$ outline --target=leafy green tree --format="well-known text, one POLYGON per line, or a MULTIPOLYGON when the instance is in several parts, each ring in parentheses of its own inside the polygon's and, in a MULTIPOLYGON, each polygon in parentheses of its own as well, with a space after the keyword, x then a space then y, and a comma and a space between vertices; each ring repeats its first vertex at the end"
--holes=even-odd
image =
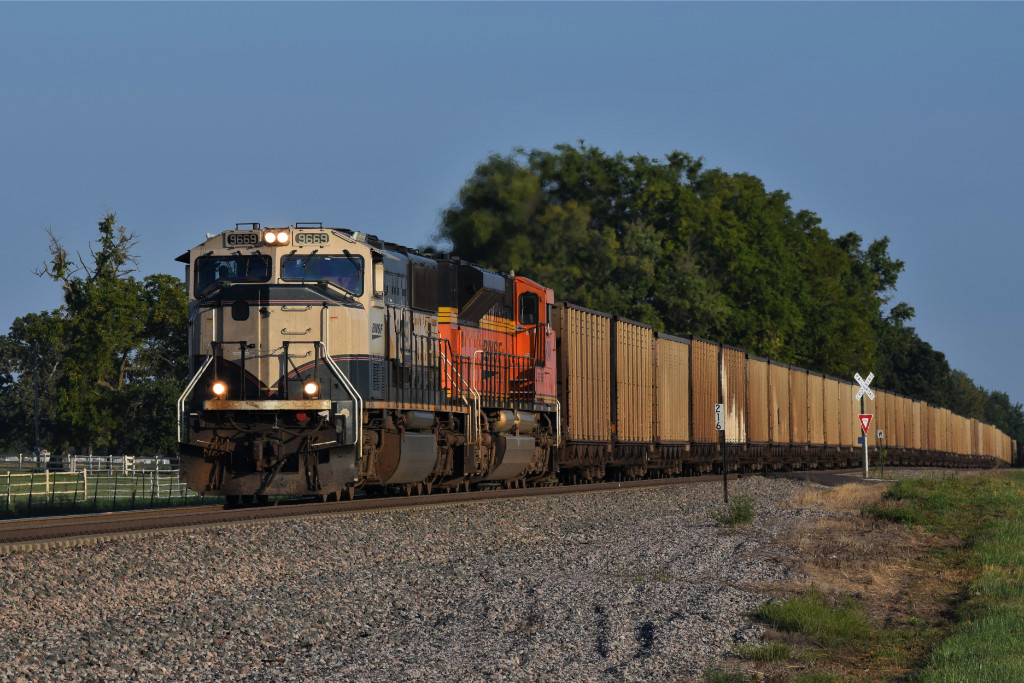
MULTIPOLYGON (((61 284, 64 304, 52 312, 28 315, 16 320, 9 334, 0 339, 0 349, 8 374, 0 379, 14 387, 13 398, 1 407, 2 416, 11 424, 24 422, 26 411, 25 395, 31 390, 31 348, 40 348, 42 374, 40 382, 47 413, 44 419, 47 443, 60 449, 77 448, 139 453, 166 452, 174 449, 174 399, 186 372, 186 346, 187 299, 182 281, 168 275, 153 275, 140 280, 133 276, 137 261, 133 251, 138 238, 117 223, 113 213, 99 221, 99 240, 90 247, 90 258, 72 257, 54 235, 50 232, 50 258, 37 273, 61 284)), ((13 429, 9 441, 25 442, 24 430, 13 429)))
POLYGON ((872 360, 877 350, 875 327, 904 264, 888 256, 888 240, 878 240, 862 251, 860 237, 852 233, 834 241, 811 211, 792 211, 787 193, 767 190, 756 176, 705 169, 701 160, 676 151, 659 161, 640 155, 609 154, 580 142, 579 146, 559 145, 553 150, 514 151, 511 155, 493 155, 477 167, 443 216, 436 238, 450 243, 459 256, 501 271, 514 270, 552 287, 558 297, 653 325, 656 329, 722 340, 758 354, 845 376, 872 360))

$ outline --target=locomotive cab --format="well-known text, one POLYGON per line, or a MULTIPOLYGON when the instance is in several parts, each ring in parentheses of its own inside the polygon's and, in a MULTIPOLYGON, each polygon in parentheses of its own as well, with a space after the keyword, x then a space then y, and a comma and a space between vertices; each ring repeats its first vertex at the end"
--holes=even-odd
POLYGON ((252 224, 214 236, 177 259, 188 264, 186 270, 190 304, 189 337, 192 380, 179 401, 179 437, 183 459, 182 476, 193 489, 230 496, 311 493, 342 490, 356 480, 363 394, 355 384, 360 380, 358 357, 367 355, 367 264, 373 263, 372 249, 346 235, 312 224, 268 229, 252 224), (330 352, 335 345, 353 351, 343 356, 330 352))

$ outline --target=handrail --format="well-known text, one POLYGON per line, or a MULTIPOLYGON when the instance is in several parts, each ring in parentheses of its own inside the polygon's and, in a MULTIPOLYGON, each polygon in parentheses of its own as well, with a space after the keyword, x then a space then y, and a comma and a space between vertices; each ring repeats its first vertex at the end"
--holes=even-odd
MULTIPOLYGON (((471 414, 466 424, 466 434, 467 444, 476 444, 479 438, 479 427, 476 423, 476 416, 480 411, 480 398, 478 393, 474 392, 460 372, 445 352, 443 348, 439 348, 439 352, 444 363, 450 371, 445 373, 449 383, 457 392, 457 398, 464 403, 471 414), (465 392, 469 392, 473 399, 473 405, 465 398, 465 392), (457 385, 461 383, 461 388, 457 385)), ((450 341, 446 339, 439 339, 442 343, 450 348, 450 341)))
POLYGON ((179 398, 177 404, 177 438, 179 443, 183 443, 183 421, 184 403, 190 395, 204 372, 214 359, 212 349, 206 360, 200 368, 195 374, 179 398))
POLYGON ((326 343, 322 342, 317 342, 322 349, 324 362, 334 374, 342 383, 346 389, 354 399, 356 403, 356 414, 354 420, 356 427, 356 437, 355 442, 358 448, 362 448, 362 430, 364 403, 363 399, 349 379, 340 369, 328 353, 326 343))

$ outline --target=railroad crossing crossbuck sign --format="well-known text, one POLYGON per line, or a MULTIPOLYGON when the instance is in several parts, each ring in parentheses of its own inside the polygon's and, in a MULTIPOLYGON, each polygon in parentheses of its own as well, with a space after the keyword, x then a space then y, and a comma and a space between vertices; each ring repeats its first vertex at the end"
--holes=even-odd
POLYGON ((875 396, 873 392, 870 390, 869 386, 874 377, 873 373, 869 373, 866 379, 862 379, 859 373, 855 373, 854 378, 860 386, 860 389, 855 396, 855 400, 860 400, 865 394, 870 400, 874 400, 875 396))

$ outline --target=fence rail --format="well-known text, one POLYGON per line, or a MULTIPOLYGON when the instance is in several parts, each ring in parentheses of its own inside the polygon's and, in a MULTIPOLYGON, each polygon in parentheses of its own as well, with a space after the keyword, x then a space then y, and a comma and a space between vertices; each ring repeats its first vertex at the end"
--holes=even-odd
POLYGON ((179 468, 179 459, 175 457, 163 457, 120 455, 97 456, 68 454, 62 455, 0 454, 0 471, 37 472, 51 471, 56 472, 100 472, 142 475, 154 472, 167 473, 176 473, 179 468))
POLYGON ((96 512, 164 506, 195 504, 214 500, 190 490, 178 480, 178 458, 146 458, 127 456, 43 456, 39 458, 29 456, 0 456, 0 515, 6 518, 82 512, 96 512))

